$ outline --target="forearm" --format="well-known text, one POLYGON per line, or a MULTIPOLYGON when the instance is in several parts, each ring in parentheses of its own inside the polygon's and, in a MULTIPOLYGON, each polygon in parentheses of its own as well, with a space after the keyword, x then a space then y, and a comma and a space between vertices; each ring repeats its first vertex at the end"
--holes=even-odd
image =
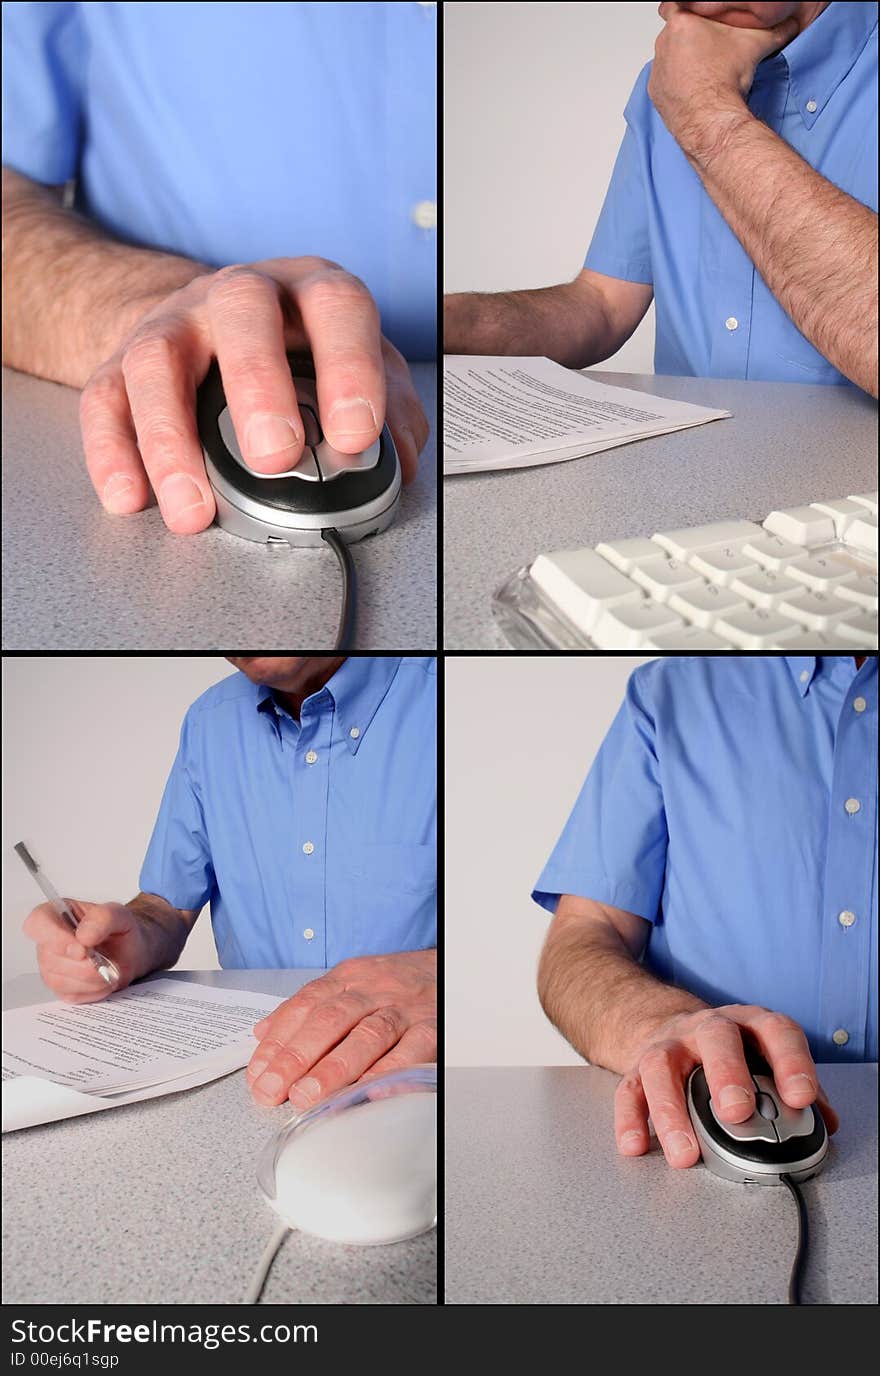
POLYGON ((550 931, 541 956, 538 979, 539 994, 545 1013, 575 1049, 590 1062, 623 1074, 633 1065, 640 1047, 658 1026, 675 1015, 707 1007, 697 996, 663 983, 640 966, 616 933, 599 928, 586 933, 581 925, 557 920, 550 931))
POLYGON ((877 215, 817 173, 794 150, 744 107, 725 116, 710 139, 696 140, 688 155, 707 191, 770 289, 802 334, 845 376, 876 398, 878 394, 878 248, 877 215))
POLYGON ((531 290, 496 293, 462 293, 449 295, 444 298, 444 352, 448 354, 477 354, 526 357, 543 356, 569 367, 585 367, 608 358, 620 344, 613 335, 600 293, 579 282, 531 290))
POLYGON ((137 930, 138 952, 135 962, 137 969, 135 979, 155 970, 169 968, 175 964, 184 946, 196 914, 175 908, 156 895, 140 893, 125 905, 137 917, 137 930))
POLYGON ((126 245, 107 236, 84 218, 61 206, 51 191, 4 167, 3 172, 3 363, 20 371, 81 388, 99 365, 108 358, 140 317, 156 303, 197 276, 212 270, 194 260, 126 245))

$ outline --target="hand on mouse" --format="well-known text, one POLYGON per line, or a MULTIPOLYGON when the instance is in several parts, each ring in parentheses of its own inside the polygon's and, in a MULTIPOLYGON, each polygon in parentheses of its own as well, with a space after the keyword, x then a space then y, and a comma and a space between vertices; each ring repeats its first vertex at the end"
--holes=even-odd
POLYGON ((296 1110, 306 1110, 339 1089, 407 1066, 436 1060, 436 950, 350 958, 304 987, 253 1028, 260 1041, 245 1072, 252 1094, 261 1104, 278 1105, 288 1098, 296 1110))
POLYGON ((757 1006, 730 1005, 678 1014, 658 1024, 643 1043, 633 1065, 618 1086, 615 1097, 615 1135, 621 1155, 643 1155, 649 1148, 648 1118, 649 1114, 668 1164, 676 1169, 692 1166, 701 1158, 687 1106, 685 1085, 692 1070, 702 1063, 714 1109, 721 1120, 731 1123, 743 1122, 756 1111, 754 1088, 745 1058, 743 1032, 757 1047, 770 1066, 782 1100, 794 1109, 817 1103, 830 1134, 836 1131, 840 1121, 823 1094, 804 1031, 789 1017, 757 1006))
POLYGON ((241 454, 257 473, 280 473, 294 466, 303 452, 305 434, 285 350, 311 351, 315 365, 319 408, 325 436, 338 451, 356 454, 372 445, 386 419, 398 450, 404 483, 413 481, 429 429, 404 358, 381 334, 378 310, 364 283, 334 263, 315 257, 281 258, 204 272, 157 303, 153 301, 113 354, 88 379, 79 402, 82 437, 89 476, 106 510, 114 514, 133 514, 148 505, 152 485, 168 529, 186 535, 204 530, 215 517, 214 497, 205 472, 195 413, 195 393, 216 355, 241 454))
POLYGON ((24 924, 24 933, 36 943, 38 967, 43 981, 63 1001, 77 1003, 98 1001, 118 989, 124 987, 142 972, 143 945, 135 913, 119 903, 98 904, 67 899, 74 913, 81 920, 75 934, 56 913, 50 903, 43 903, 31 911, 24 924), (120 980, 109 987, 87 956, 88 949, 98 948, 116 964, 121 976, 120 980))

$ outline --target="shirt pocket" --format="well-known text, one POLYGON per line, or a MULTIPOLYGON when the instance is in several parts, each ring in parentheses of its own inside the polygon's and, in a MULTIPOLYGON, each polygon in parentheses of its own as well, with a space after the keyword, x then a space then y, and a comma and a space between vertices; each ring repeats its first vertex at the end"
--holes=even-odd
POLYGON ((422 895, 429 893, 436 887, 436 845, 357 843, 352 849, 348 867, 353 876, 362 883, 381 891, 422 895))

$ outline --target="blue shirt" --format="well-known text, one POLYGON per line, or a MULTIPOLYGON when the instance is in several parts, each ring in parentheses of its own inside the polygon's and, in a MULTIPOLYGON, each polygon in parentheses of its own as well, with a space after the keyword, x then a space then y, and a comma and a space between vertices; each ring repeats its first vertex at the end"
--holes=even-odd
POLYGON ((804 1028, 817 1061, 877 1060, 877 663, 869 657, 857 673, 852 656, 663 658, 637 669, 629 680, 626 696, 532 897, 553 911, 561 894, 577 895, 629 911, 652 923, 644 962, 655 974, 717 1006, 728 1003, 755 1004, 788 1014, 804 1028))
POLYGON ((431 358, 436 350, 436 232, 413 221, 416 206, 436 202, 436 6, 413 3, 91 3, 7 3, 3 5, 3 162, 39 183, 56 184, 78 178, 77 208, 115 235, 129 242, 192 257, 215 267, 282 256, 318 255, 335 261, 364 280, 380 307, 384 331, 408 358, 431 358))
MULTIPOLYGON (((627 128, 585 265, 596 272, 630 281, 653 283, 656 312, 655 372, 663 374, 852 385, 799 331, 772 294, 651 103, 647 91, 650 63, 640 74, 625 111, 627 128)), ((759 64, 748 100, 750 111, 794 149, 811 167, 855 200, 877 211, 877 4, 835 1, 779 54, 759 64)))
POLYGON ((322 689, 304 700, 299 724, 278 704, 269 688, 255 686, 240 672, 209 689, 189 709, 140 878, 141 891, 159 895, 175 907, 196 911, 209 902, 219 961, 224 968, 302 968, 331 966, 348 957, 428 948, 436 945, 436 669, 433 659, 350 656, 322 689))

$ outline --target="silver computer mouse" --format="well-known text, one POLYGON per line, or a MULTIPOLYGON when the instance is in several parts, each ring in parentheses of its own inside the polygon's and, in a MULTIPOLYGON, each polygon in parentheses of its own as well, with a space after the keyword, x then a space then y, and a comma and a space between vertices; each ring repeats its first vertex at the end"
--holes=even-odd
POLYGON ((249 469, 241 454, 227 405, 218 364, 215 359, 197 393, 197 417, 206 470, 215 496, 218 526, 238 536, 265 544, 321 546, 323 529, 335 529, 348 544, 383 530, 393 521, 399 502, 402 470, 388 426, 368 450, 350 456, 333 449, 324 437, 320 421, 313 364, 308 356, 291 352, 287 355, 306 432, 306 444, 301 458, 295 467, 280 475, 264 476, 249 469))
POLYGON ((804 1109, 792 1109, 781 1099, 768 1066, 750 1059, 749 1065, 756 1093, 756 1112, 746 1121, 738 1124, 722 1123, 716 1116, 702 1067, 697 1067, 689 1078, 687 1092, 688 1106, 704 1162, 710 1171, 723 1178, 741 1183, 777 1185, 784 1174, 794 1181, 806 1180, 820 1171, 828 1154, 828 1133, 820 1111, 814 1104, 804 1109))

